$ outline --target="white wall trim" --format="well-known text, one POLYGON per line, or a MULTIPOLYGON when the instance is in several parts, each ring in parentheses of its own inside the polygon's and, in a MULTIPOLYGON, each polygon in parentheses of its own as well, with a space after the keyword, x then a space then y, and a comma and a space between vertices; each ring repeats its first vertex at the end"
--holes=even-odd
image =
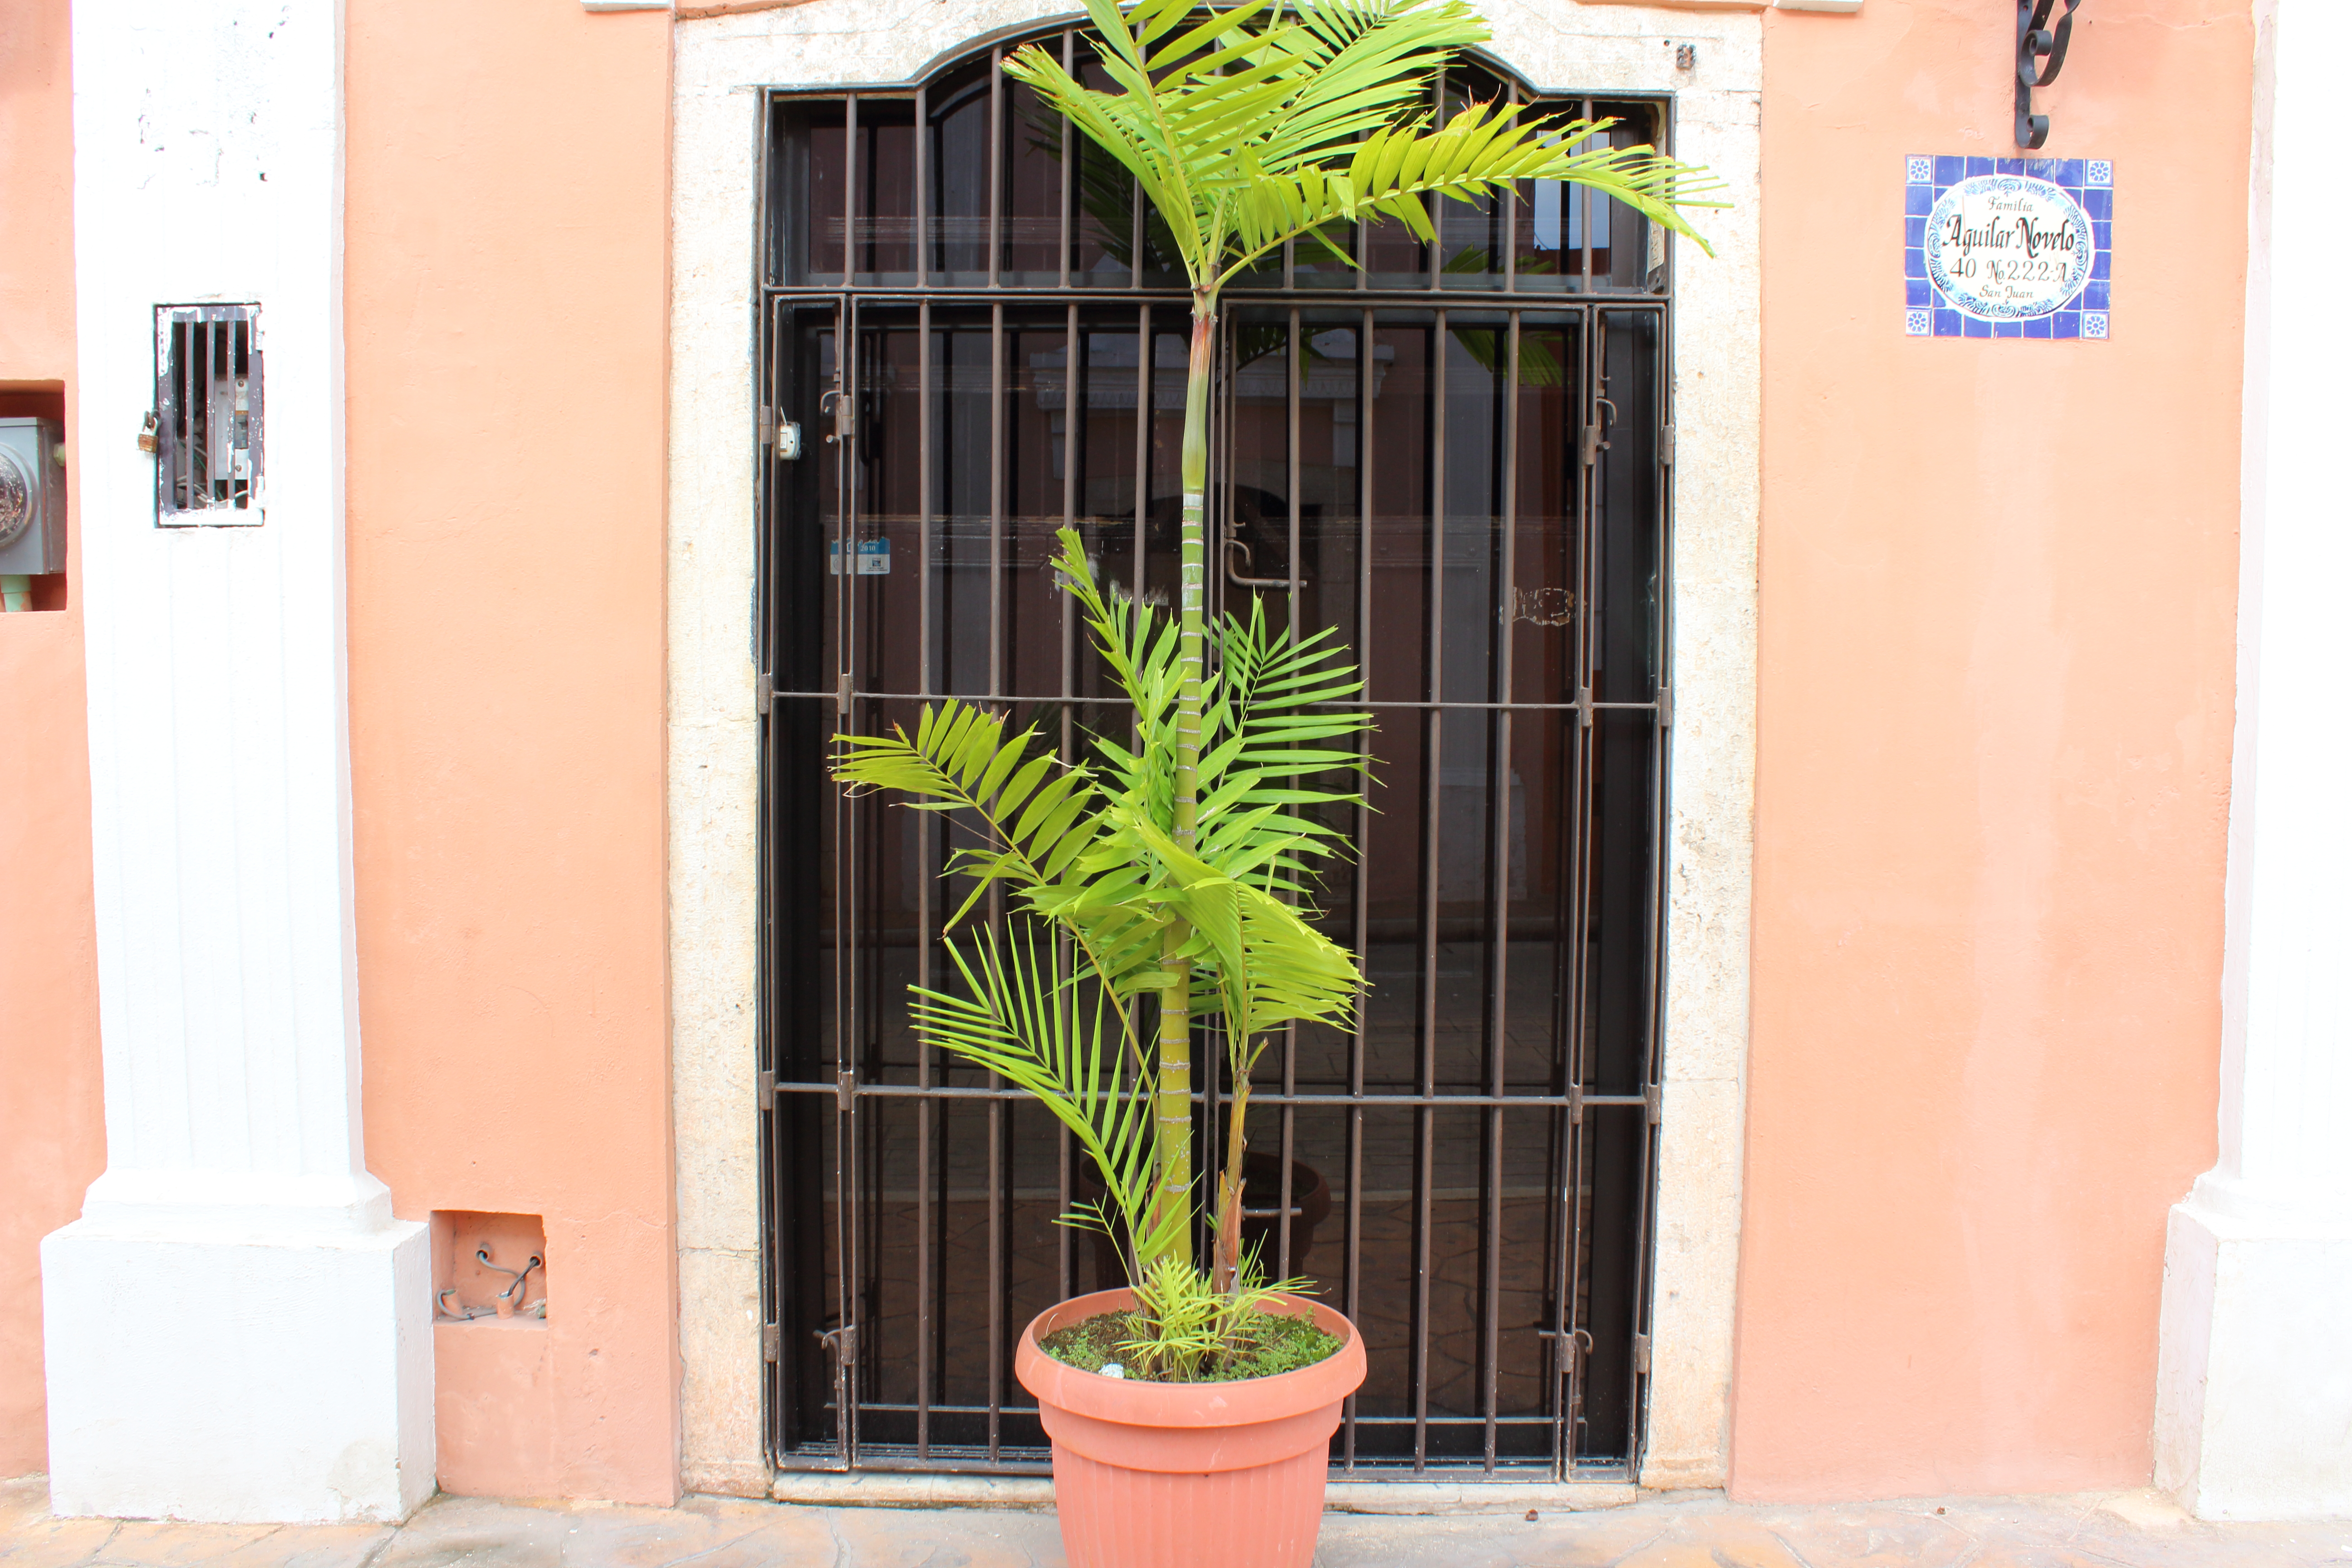
POLYGON ((52 1503, 58 1511, 257 1521, 400 1518, 432 1493, 434 1449, 425 1226, 400 1224, 362 1156, 345 640, 342 14, 341 5, 249 0, 80 0, 72 17, 79 446, 98 963, 108 1159, 79 1220, 45 1238, 42 1252, 52 1503), (131 439, 155 401, 155 306, 196 301, 258 301, 265 383, 264 520, 237 527, 156 527, 155 465, 131 439))
POLYGON ((2352 929, 2342 889, 2352 878, 2352 836, 2340 807, 2341 781, 2352 768, 2352 736, 2338 719, 2352 658, 2337 588, 2352 567, 2352 531, 2336 460, 2340 369, 2352 338, 2341 319, 2303 308, 2352 238, 2352 223, 2338 206, 2306 195, 2326 174, 2338 95, 2331 63, 2352 47, 2352 15, 2335 0, 2257 0, 2244 376, 2237 690, 2225 905, 2218 1162, 2169 1216, 2160 1337, 2156 1430, 2157 1479, 2206 1519, 2319 1518, 2352 1514, 2352 1006, 2342 980, 2352 929))
MULTIPOLYGON (((669 567, 670 896, 675 1132, 677 1152, 686 1485, 739 1491, 761 1477, 757 1134, 752 1072, 757 762, 750 618, 754 507, 753 256, 761 85, 898 83, 975 37, 1070 14, 1051 0, 985 0, 976 6, 905 8, 884 0, 814 0, 803 6, 681 21, 676 29, 669 567)), ((1753 14, 1491 0, 1494 55, 1545 89, 1676 93, 1679 152, 1725 178, 1734 207, 1704 218, 1719 259, 1683 252, 1677 308, 1675 674, 1667 926, 1666 1052, 1647 1484, 1720 1486, 1726 1475, 1745 1112, 1755 702, 1755 557, 1759 500, 1759 306, 1761 21, 1753 14), (1699 43, 1696 69, 1677 70, 1670 43, 1699 43)))

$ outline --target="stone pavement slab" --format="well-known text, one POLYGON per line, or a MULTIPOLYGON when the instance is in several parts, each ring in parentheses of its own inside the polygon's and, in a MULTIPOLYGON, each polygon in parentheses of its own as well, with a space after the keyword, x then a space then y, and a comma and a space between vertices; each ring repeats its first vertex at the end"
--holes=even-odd
MULTIPOLYGON (((1584 1511, 1506 1511, 1433 1517, 1331 1513, 1324 1520, 1316 1568, 2352 1568, 2352 1522, 2222 1526, 2197 1523, 2160 1495, 2139 1492, 2028 1499, 1934 1499, 1855 1505, 1738 1506, 1716 1494, 1649 1494, 1624 1506, 1584 1511)), ((1007 1509, 836 1507, 697 1497, 667 1509, 436 1497, 404 1526, 230 1526, 54 1519, 39 1477, 0 1482, 0 1568, 1066 1568, 1052 1514, 1007 1509)))

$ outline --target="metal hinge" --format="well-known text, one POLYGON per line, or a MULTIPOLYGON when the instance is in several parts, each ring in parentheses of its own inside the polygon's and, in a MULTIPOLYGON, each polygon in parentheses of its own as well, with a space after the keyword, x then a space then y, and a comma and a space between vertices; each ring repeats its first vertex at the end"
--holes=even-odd
POLYGON ((759 407, 757 416, 757 439, 762 447, 772 443, 775 431, 775 411, 774 406, 763 404, 759 407))
POLYGON ((772 1108, 777 1091, 777 1074, 772 1070, 761 1070, 757 1075, 757 1091, 763 1108, 772 1108))
POLYGON ((835 1086, 837 1109, 842 1114, 847 1114, 851 1110, 856 1083, 856 1075, 853 1069, 837 1070, 835 1086))
POLYGON ((1593 722, 1593 697, 1591 689, 1580 687, 1574 700, 1580 718, 1580 725, 1583 728, 1591 728, 1593 722))
POLYGON ((1569 1121, 1573 1124, 1581 1122, 1584 1116, 1584 1092, 1580 1082, 1570 1082, 1567 1093, 1569 1121))
POLYGON ((755 706, 758 713, 764 716, 772 712, 773 684, 771 676, 755 672, 755 706))
POLYGON ((1658 722, 1661 728, 1671 728, 1673 723, 1673 701, 1671 687, 1662 685, 1657 691, 1655 702, 1658 722))
POLYGON ((1582 444, 1582 462, 1588 468, 1596 464, 1599 452, 1609 447, 1610 443, 1603 439, 1603 426, 1596 421, 1584 426, 1582 444))
POLYGON ((772 1363, 781 1361, 781 1325, 772 1322, 763 1325, 761 1331, 761 1349, 763 1360, 772 1363))
POLYGON ((837 712, 845 716, 850 712, 852 697, 852 677, 849 671, 845 670, 838 673, 835 696, 837 712))
POLYGON ((1662 1122, 1663 1101, 1662 1084, 1651 1083, 1643 1090, 1648 1123, 1655 1127, 1662 1122))
POLYGON ((1673 468, 1676 459, 1676 427, 1671 424, 1661 427, 1660 437, 1660 460, 1663 466, 1673 468))
POLYGON ((1633 1339, 1634 1371, 1640 1374, 1648 1374, 1652 1369, 1652 1352, 1650 1335, 1637 1333, 1633 1339))

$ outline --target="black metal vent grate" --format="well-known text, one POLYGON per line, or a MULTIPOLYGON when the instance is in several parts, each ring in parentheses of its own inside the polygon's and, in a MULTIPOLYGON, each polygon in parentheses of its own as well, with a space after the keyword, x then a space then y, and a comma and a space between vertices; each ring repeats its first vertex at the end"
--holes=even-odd
POLYGON ((164 525, 251 525, 263 521, 263 360, 257 304, 159 306, 156 314, 156 395, 157 521, 164 525))

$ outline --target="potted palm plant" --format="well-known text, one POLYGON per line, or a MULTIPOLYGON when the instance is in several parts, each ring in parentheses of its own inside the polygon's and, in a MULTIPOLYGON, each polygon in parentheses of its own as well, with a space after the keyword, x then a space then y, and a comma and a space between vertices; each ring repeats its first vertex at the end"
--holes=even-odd
POLYGON ((961 986, 913 993, 913 1026, 933 1047, 1000 1074, 1035 1097, 1070 1131, 1104 1194, 1064 1217, 1116 1238, 1131 1287, 1073 1299, 1040 1316, 1023 1335, 1014 1363, 1054 1442, 1057 1510, 1073 1568, 1301 1568, 1311 1558, 1339 1407, 1366 1371, 1360 1338, 1343 1315, 1259 1274, 1242 1247, 1246 1114, 1252 1069, 1269 1036, 1291 1022, 1345 1022, 1364 983, 1352 956, 1315 928, 1314 873, 1347 846, 1307 808, 1352 802, 1370 719, 1351 704, 1361 685, 1331 636, 1269 632, 1262 614, 1204 619, 1207 412, 1214 323, 1223 286, 1293 239, 1321 244, 1354 265, 1330 237, 1362 220, 1392 218, 1432 243, 1431 197, 1475 202, 1532 178, 1584 184, 1696 239, 1679 207, 1706 204, 1693 171, 1643 148, 1589 147, 1603 122, 1535 121, 1511 104, 1470 104, 1438 124, 1428 109, 1436 72, 1486 29, 1462 0, 1255 0, 1200 12, 1192 0, 1087 0, 1099 57, 1118 91, 1089 89, 1034 45, 1008 57, 1003 67, 1126 168, 1163 220, 1190 281, 1193 315, 1182 442, 1180 601, 1172 616, 1104 590, 1076 531, 1064 530, 1055 568, 1133 714, 1127 737, 1094 737, 1091 760, 1071 763, 995 711, 950 700, 923 710, 915 731, 845 739, 835 772, 846 786, 903 791, 913 809, 955 813, 981 836, 949 868, 975 883, 950 931, 991 887, 1003 887, 1009 919, 947 938, 961 986), (1196 1025, 1225 1051, 1232 1094, 1213 1189, 1195 1181, 1192 1058, 1196 1025), (1205 1268, 1193 1251, 1203 1219, 1212 1242, 1205 1268))

